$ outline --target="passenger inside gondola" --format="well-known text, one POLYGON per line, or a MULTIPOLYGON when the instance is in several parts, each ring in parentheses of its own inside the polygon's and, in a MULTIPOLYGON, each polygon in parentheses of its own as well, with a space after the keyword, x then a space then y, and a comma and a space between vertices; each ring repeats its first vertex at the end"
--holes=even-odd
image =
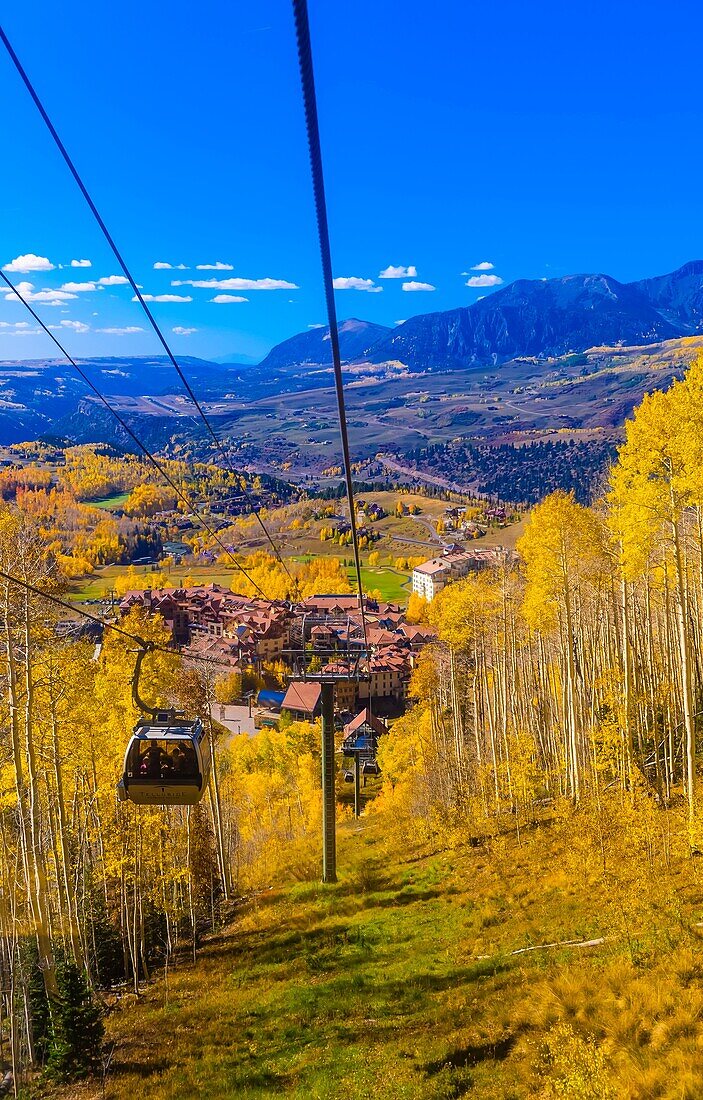
POLYGON ((130 764, 128 771, 130 778, 142 778, 152 782, 191 781, 198 778, 198 767, 194 746, 187 741, 145 740, 134 743, 132 748, 130 764))

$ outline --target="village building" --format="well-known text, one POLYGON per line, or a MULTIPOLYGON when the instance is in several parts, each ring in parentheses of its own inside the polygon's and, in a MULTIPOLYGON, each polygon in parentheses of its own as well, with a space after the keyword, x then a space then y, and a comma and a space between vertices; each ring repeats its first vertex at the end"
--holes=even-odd
POLYGON ((429 560, 414 568, 412 578, 412 589, 414 594, 418 595, 429 602, 442 590, 450 578, 451 574, 450 567, 442 557, 429 560))
POLYGON ((216 584, 155 591, 134 591, 126 593, 120 604, 121 614, 127 614, 132 607, 141 606, 150 614, 159 613, 171 632, 175 644, 202 648, 201 638, 204 634, 216 639, 230 640, 231 644, 221 647, 230 662, 235 654, 237 662, 256 665, 280 659, 287 644, 290 612, 286 605, 279 601, 270 601, 238 595, 216 584))
POLYGON ((290 713, 294 720, 307 721, 313 721, 321 715, 321 683, 312 681, 292 681, 288 687, 281 705, 281 709, 290 713))
POLYGON ((366 760, 375 760, 379 738, 388 732, 384 722, 372 713, 370 709, 366 707, 344 727, 344 735, 342 743, 342 751, 346 756, 358 755, 361 764, 366 760))
MULTIPOLYGON (((261 670, 266 663, 281 662, 294 672, 296 663, 289 658, 292 652, 317 654, 322 667, 336 678, 336 711, 351 713, 364 703, 379 707, 385 713, 401 713, 409 694, 409 682, 421 647, 437 637, 427 628, 407 623, 400 605, 365 598, 363 621, 358 596, 351 594, 316 594, 295 605, 237 594, 216 584, 179 588, 128 592, 119 605, 123 615, 139 605, 150 614, 159 614, 171 633, 174 645, 182 647, 185 655, 210 659, 218 665, 238 671, 261 670)), ((282 708, 308 721, 320 715, 319 684, 291 682, 282 708)))
POLYGON ((335 707, 338 712, 345 713, 349 713, 353 711, 356 705, 358 696, 358 682, 354 679, 337 679, 335 682, 335 707))
POLYGON ((414 569, 412 578, 413 592, 430 602, 448 584, 473 572, 503 564, 511 558, 512 553, 501 546, 496 546, 469 550, 456 550, 453 546, 442 555, 426 561, 414 569))

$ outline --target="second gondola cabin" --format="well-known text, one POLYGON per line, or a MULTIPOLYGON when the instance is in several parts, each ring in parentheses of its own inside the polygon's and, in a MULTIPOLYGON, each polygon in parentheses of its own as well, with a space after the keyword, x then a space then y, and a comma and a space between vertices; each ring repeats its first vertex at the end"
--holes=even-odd
POLYGON ((152 717, 143 717, 137 722, 125 754, 123 774, 118 786, 118 798, 142 805, 193 805, 198 803, 204 795, 210 775, 211 759, 209 740, 200 719, 186 720, 165 711, 152 717))

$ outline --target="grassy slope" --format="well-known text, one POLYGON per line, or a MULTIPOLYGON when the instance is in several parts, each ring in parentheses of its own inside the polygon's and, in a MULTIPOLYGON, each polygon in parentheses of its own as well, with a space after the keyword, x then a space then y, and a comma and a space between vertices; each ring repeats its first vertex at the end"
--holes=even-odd
MULTIPOLYGON (((384 600, 406 605, 411 587, 409 574, 388 568, 378 568, 362 567, 362 581, 365 591, 379 590, 384 600)), ((347 571, 354 591, 356 588, 356 575, 354 567, 349 567, 347 571)))
POLYGON ((92 507, 110 510, 118 508, 124 505, 130 495, 130 492, 124 492, 107 498, 86 502, 92 507))
MULTIPOLYGON (((261 1098, 284 1094, 294 1098, 457 1097, 466 1094, 484 1099, 534 1097, 700 1097, 703 1074, 703 976, 696 933, 689 931, 703 900, 691 887, 691 870, 681 871, 676 921, 684 920, 673 936, 665 905, 652 908, 645 933, 613 933, 613 912, 602 886, 565 870, 569 855, 555 827, 541 827, 518 846, 513 839, 451 852, 430 852, 410 844, 401 859, 389 858, 378 822, 370 817, 359 829, 347 824, 341 829, 338 885, 296 884, 265 891, 244 909, 236 922, 205 945, 196 968, 183 962, 135 1003, 131 998, 108 1018, 108 1040, 116 1044, 105 1096, 166 1100, 261 1098), (589 950, 565 947, 510 956, 511 951, 528 945, 594 937, 607 933, 606 944, 589 950), (551 1034, 556 1057, 557 1091, 545 1091, 545 1040, 551 1034), (575 1029, 564 1037, 550 1030, 561 1021, 575 1029)), ((101 1088, 87 1084, 57 1096, 98 1100, 101 1088)))

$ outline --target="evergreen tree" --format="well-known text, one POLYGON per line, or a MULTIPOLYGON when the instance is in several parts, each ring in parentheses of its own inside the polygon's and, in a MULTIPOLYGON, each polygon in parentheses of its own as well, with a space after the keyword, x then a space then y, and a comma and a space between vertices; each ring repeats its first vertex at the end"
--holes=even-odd
POLYGON ((52 1042, 47 1069, 50 1076, 62 1081, 75 1080, 86 1076, 98 1068, 104 1029, 100 1009, 93 1000, 83 972, 72 960, 58 964, 57 979, 60 998, 54 1009, 52 1042))
POLYGON ((103 898, 99 895, 94 898, 89 920, 89 935, 92 948, 90 960, 91 975, 95 984, 101 988, 108 988, 126 979, 121 937, 109 917, 103 898))
POLYGON ((32 939, 26 943, 21 951, 21 960, 25 978, 26 997, 28 1002, 32 1036, 33 1058, 35 1063, 43 1065, 46 1061, 49 1052, 51 1036, 51 1018, 50 1007, 43 976, 39 963, 39 957, 36 941, 32 939))

